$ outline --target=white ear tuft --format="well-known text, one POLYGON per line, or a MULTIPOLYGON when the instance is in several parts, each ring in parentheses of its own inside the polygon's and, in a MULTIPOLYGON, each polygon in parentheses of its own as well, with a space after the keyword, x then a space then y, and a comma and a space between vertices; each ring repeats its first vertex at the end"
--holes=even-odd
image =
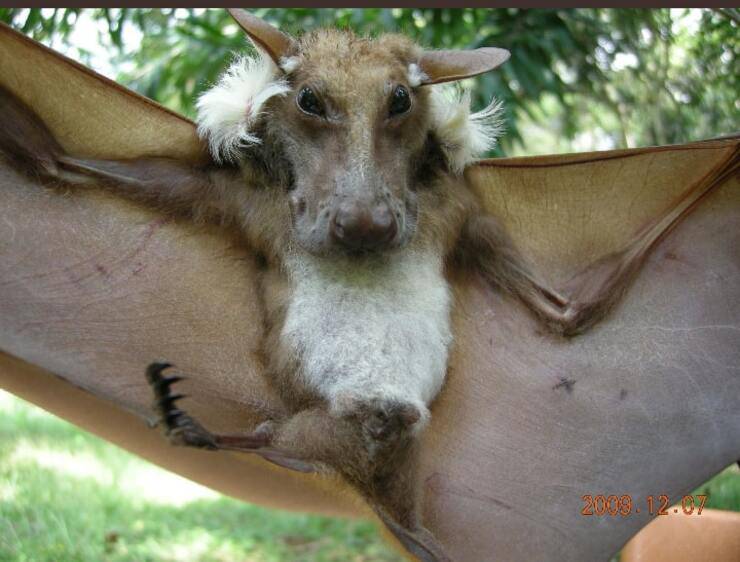
POLYGON ((413 88, 420 86, 428 77, 421 69, 418 64, 414 63, 410 63, 408 67, 408 75, 409 85, 413 88))
POLYGON ((296 56, 291 57, 282 57, 280 60, 280 67, 286 74, 290 74, 298 68, 300 64, 300 59, 296 56))
POLYGON ((254 127, 263 112, 263 106, 271 97, 285 95, 290 89, 289 84, 280 75, 280 71, 270 57, 258 48, 256 57, 240 57, 235 60, 216 85, 201 95, 197 103, 197 112, 198 134, 207 141, 213 158, 220 163, 224 161, 238 161, 241 147, 262 142, 254 133, 254 127))
POLYGON ((467 165, 471 164, 493 148, 504 129, 502 119, 502 103, 494 99, 483 111, 471 114, 470 109, 471 100, 469 91, 462 92, 456 85, 444 85, 430 86, 431 90, 430 100, 433 128, 441 144, 453 173, 461 173, 467 165))

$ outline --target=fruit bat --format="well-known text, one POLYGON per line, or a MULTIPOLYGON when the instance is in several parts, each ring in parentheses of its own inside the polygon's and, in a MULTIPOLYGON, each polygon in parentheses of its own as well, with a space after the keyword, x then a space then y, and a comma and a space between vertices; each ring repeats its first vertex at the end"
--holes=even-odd
MULTIPOLYGON (((518 529, 538 530, 551 551, 582 560, 615 550, 640 523, 594 534, 575 515, 580 494, 564 492, 609 484, 635 494, 661 484, 666 492, 686 490, 728 463, 737 452, 737 425, 730 406, 737 390, 735 318, 737 258, 736 231, 737 191, 731 175, 737 166, 737 141, 725 140, 675 147, 583 155, 483 162, 465 172, 488 210, 501 221, 532 264, 570 302, 584 303, 616 286, 627 296, 603 324, 571 341, 546 332, 524 305, 479 283, 479 276, 463 267, 450 272, 453 289, 453 347, 448 381, 422 439, 417 480, 423 491, 422 519, 456 560, 536 555, 539 541, 506 541, 499 537, 524 536, 518 529), (684 462, 684 470, 655 468, 649 476, 635 467, 656 451, 684 462), (680 424, 670 417, 673 399, 699 396, 701 404, 683 410, 680 424), (662 442, 666 434, 702 454, 701 463, 662 442), (558 511, 582 535, 576 546, 563 539, 570 529, 554 523, 558 511), (541 470, 561 485, 558 494, 536 477, 541 470), (688 261, 695 265, 679 277, 675 269, 688 261), (707 422, 715 429, 710 443, 704 441, 707 422), (626 453, 623 467, 613 451, 626 453), (682 227, 667 235, 685 217, 682 227)), ((149 397, 139 374, 117 377, 136 356, 174 356, 191 377, 192 413, 207 426, 232 431, 280 414, 285 407, 261 374, 265 370, 258 352, 262 313, 253 302, 259 259, 204 227, 197 230, 94 191, 55 198, 37 188, 44 178, 23 177, 9 165, 1 171, 5 198, 3 349, 96 394, 88 397, 9 357, 4 385, 117 441, 230 492, 268 503, 285 501, 323 511, 350 510, 340 482, 316 481, 237 456, 200 461, 196 451, 165 453, 133 424, 121 425, 121 408, 144 414, 149 397), (18 222, 35 211, 44 219, 18 222), (185 346, 173 334, 190 335, 185 346)), ((207 161, 189 123, 71 64, 2 28, 3 85, 37 113, 69 155, 110 160, 156 155, 190 162, 207 161), (99 114, 73 100, 82 92, 107 102, 95 106, 99 114), (45 70, 28 77, 21 66, 32 62, 45 70), (54 89, 68 104, 47 96, 50 84, 65 84, 54 89), (167 141, 151 138, 154 130, 167 141)), ((425 537, 391 520, 391 528, 418 556, 431 556, 425 537)))

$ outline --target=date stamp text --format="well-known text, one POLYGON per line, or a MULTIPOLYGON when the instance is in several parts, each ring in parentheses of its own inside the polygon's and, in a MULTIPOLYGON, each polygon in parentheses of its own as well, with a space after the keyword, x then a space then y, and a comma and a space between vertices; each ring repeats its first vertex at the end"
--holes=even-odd
POLYGON ((688 495, 682 496, 680 502, 672 502, 668 495, 649 495, 642 499, 634 499, 630 494, 618 495, 583 495, 581 498, 584 503, 580 513, 585 516, 617 516, 626 517, 633 514, 646 513, 650 515, 668 515, 672 514, 701 515, 708 497, 704 495, 688 495))

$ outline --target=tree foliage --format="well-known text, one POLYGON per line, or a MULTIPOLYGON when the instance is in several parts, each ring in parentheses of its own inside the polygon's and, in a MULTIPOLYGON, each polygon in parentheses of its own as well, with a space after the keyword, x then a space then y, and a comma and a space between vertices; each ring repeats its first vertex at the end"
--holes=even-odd
MULTIPOLYGON (((524 140, 545 138, 546 149, 572 150, 583 131, 597 132, 604 148, 680 142, 731 133, 738 129, 738 69, 738 10, 598 9, 565 10, 559 9, 286 9, 264 8, 255 13, 294 35, 321 25, 347 27, 369 35, 389 31, 407 33, 425 46, 436 48, 472 48, 488 45, 507 47, 513 56, 500 70, 475 79, 475 103, 481 107, 494 96, 503 100, 508 112, 504 149, 525 145, 528 152, 543 152, 524 140)), ((108 50, 119 81, 136 90, 192 117, 196 96, 215 81, 234 53, 248 48, 244 35, 224 10, 180 9, 104 8, 92 10, 70 9, 0 9, 0 19, 45 43, 67 44, 82 16, 92 19, 104 30, 98 39, 108 50)), ((93 54, 79 48, 75 54, 85 62, 93 54)))

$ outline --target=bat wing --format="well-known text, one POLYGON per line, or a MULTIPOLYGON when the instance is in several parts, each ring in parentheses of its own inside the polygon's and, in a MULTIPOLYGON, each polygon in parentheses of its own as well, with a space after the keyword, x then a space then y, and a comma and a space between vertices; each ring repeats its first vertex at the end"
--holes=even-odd
MULTIPOLYGON (((447 386, 436 404, 421 459, 425 523, 455 560, 605 559, 649 520, 647 508, 624 517, 583 516, 584 495, 629 495, 636 511, 649 495, 669 495, 672 502, 740 456, 740 189, 736 175, 737 139, 650 149, 489 161, 469 170, 469 176, 547 282, 575 297, 604 287, 602 271, 635 266, 613 311, 586 334, 567 341, 542 333, 518 303, 488 291, 478 279, 460 276, 455 280, 455 344, 447 386)), ((239 432, 282 409, 263 379, 258 347, 262 327, 252 257, 216 234, 170 221, 98 191, 56 196, 0 163, 0 351, 0 386, 171 470, 239 498, 268 505, 338 514, 358 513, 358 505, 338 484, 286 470, 251 455, 172 448, 145 424, 152 411, 143 367, 156 358, 174 360, 191 378, 182 382, 186 409, 216 431, 239 432)), ((69 152, 84 157, 119 158, 160 155, 192 160, 206 158, 191 123, 0 25, 0 83, 34 108, 69 152)))
MULTIPOLYGON (((251 255, 234 249, 219 236, 166 222, 159 216, 101 192, 51 197, 34 181, 16 174, 0 160, 0 278, 14 288, 0 296, 0 386, 152 461, 230 495, 260 504, 338 514, 357 513, 356 507, 332 485, 275 466, 253 455, 224 453, 216 455, 170 446, 150 425, 155 419, 143 368, 155 358, 172 359, 189 378, 181 383, 183 391, 199 400, 184 400, 185 407, 215 430, 245 430, 266 417, 281 412, 281 403, 261 378, 262 369, 257 350, 262 328, 251 255), (57 282, 63 282, 56 311, 47 308, 57 282), (27 292, 21 286, 37 274, 48 280, 27 292), (78 318, 57 331, 51 326, 68 313, 78 318), (122 307, 103 305, 101 300, 117 299, 122 307), (72 351, 66 358, 50 349, 72 351), (107 329, 117 324, 118 336, 107 329), (162 336, 178 349, 161 343, 162 336), (89 348, 81 343, 91 337, 89 348)), ((93 158, 121 159, 148 156, 166 156, 196 162, 206 157, 192 122, 22 35, 0 23, 0 83, 36 111, 68 153, 93 158)))
POLYGON ((198 139, 191 121, 136 93, 47 48, 0 23, 0 62, 2 66, 2 84, 36 112, 70 154, 82 157, 120 159, 148 156, 166 156, 196 161, 206 156, 198 139))
POLYGON ((669 229, 674 210, 680 208, 680 217, 688 214, 692 208, 684 209, 683 204, 690 204, 722 183, 738 169, 740 141, 738 137, 705 141, 680 145, 562 155, 487 160, 468 170, 468 178, 482 194, 489 210, 503 221, 517 244, 550 282, 556 286, 565 285, 574 275, 609 255, 620 253, 656 224, 662 232, 669 229), (671 221, 658 225, 661 218, 671 215, 671 221))
POLYGON ((470 171, 472 181, 484 192, 490 210, 506 222, 517 242, 550 285, 576 299, 617 288, 612 312, 582 335, 564 341, 541 332, 519 304, 493 294, 476 279, 458 278, 455 326, 456 341, 449 381, 433 412, 433 426, 422 449, 425 455, 426 511, 430 527, 456 560, 607 560, 651 517, 646 498, 665 495, 673 505, 711 476, 740 458, 740 215, 740 184, 737 173, 738 140, 724 140, 685 145, 581 155, 492 161, 470 171), (632 502, 627 516, 589 515, 589 497, 632 502), (470 522, 487 522, 486 533, 465 533, 470 522))

